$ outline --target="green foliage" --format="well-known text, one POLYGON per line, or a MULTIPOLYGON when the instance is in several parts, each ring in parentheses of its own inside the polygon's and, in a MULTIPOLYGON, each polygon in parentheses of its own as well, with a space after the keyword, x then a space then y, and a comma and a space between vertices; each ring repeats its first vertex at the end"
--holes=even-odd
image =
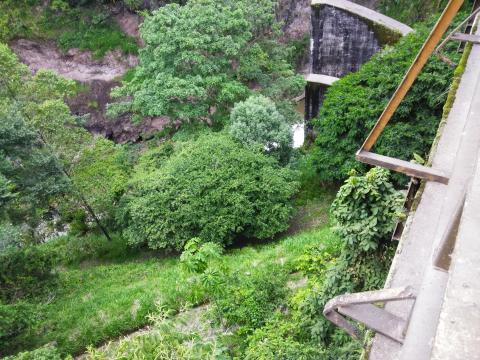
POLYGON ((123 86, 113 90, 112 95, 122 99, 109 107, 109 113, 113 116, 123 113, 132 113, 138 117, 167 115, 173 119, 183 121, 222 118, 231 106, 238 101, 245 99, 250 93, 248 85, 256 84, 264 88, 286 79, 301 79, 293 73, 291 66, 286 59, 288 52, 285 47, 269 40, 275 33, 275 0, 266 0, 254 2, 236 1, 193 0, 182 6, 172 4, 162 7, 146 18, 141 28, 142 37, 146 45, 140 53, 140 63, 131 79, 124 81, 123 86), (133 97, 133 101, 123 99, 133 97))
POLYGON ((332 214, 335 232, 341 237, 342 243, 341 250, 329 250, 323 244, 309 249, 299 263, 300 270, 312 280, 313 288, 298 305, 299 312, 295 316, 312 339, 320 340, 328 350, 345 345, 344 340, 335 338, 333 326, 322 316, 323 308, 330 299, 340 294, 374 290, 382 287, 395 249, 388 240, 402 207, 401 196, 388 181, 388 170, 373 168, 364 176, 352 175, 341 188, 332 206, 332 214), (320 261, 325 262, 317 269, 316 264, 320 261))
POLYGON ((283 320, 278 316, 265 326, 254 331, 252 335, 248 338, 249 345, 245 353, 245 360, 309 360, 326 359, 324 350, 316 344, 311 344, 300 341, 295 337, 298 332, 295 322, 283 320))
POLYGON ((51 282, 55 277, 53 273, 53 269, 55 264, 55 259, 50 252, 35 246, 31 246, 23 248, 10 248, 0 252, 0 300, 11 302, 16 299, 41 292, 43 287, 51 282))
POLYGON ((349 246, 359 248, 365 251, 376 250, 381 242, 388 238, 401 214, 403 203, 403 197, 401 193, 395 190, 392 184, 388 182, 389 176, 389 171, 381 168, 373 168, 364 176, 359 176, 354 172, 340 189, 331 208, 333 220, 334 230, 349 246))
MULTIPOLYGON (((10 354, 23 349, 33 349, 51 342, 56 342, 60 354, 76 354, 82 352, 90 345, 96 346, 103 343, 108 339, 114 338, 148 325, 150 321, 147 315, 156 312, 159 305, 169 312, 179 311, 187 306, 193 306, 206 303, 218 290, 195 280, 199 275, 183 271, 185 265, 176 257, 151 258, 154 254, 141 252, 132 254, 130 250, 119 243, 115 251, 101 236, 80 239, 73 237, 56 239, 43 245, 54 247, 58 246, 58 250, 49 250, 65 256, 59 263, 63 265, 63 271, 59 272, 59 286, 52 290, 52 298, 35 297, 30 300, 36 308, 34 316, 41 316, 40 321, 33 324, 31 328, 11 340, 11 346, 4 350, 10 354), (86 259, 81 255, 81 251, 86 251, 86 259), (94 249, 106 249, 100 251, 94 249)), ((272 278, 279 276, 283 277, 294 271, 297 258, 303 254, 305 247, 318 243, 339 241, 327 227, 323 229, 301 234, 259 246, 250 246, 231 250, 220 259, 209 261, 209 268, 215 269, 223 264, 228 267, 226 274, 239 274, 248 279, 255 275, 252 270, 258 268, 255 273, 262 273, 262 267, 272 267, 268 272, 272 278)))
POLYGON ((6 357, 5 360, 62 360, 62 358, 55 347, 52 345, 47 345, 43 347, 32 351, 22 352, 14 356, 6 357))
POLYGON ((19 226, 15 226, 11 224, 5 223, 0 223, 0 252, 6 249, 11 248, 20 248, 25 243, 22 231, 19 226))
POLYGON ((207 268, 210 262, 214 259, 219 259, 223 252, 223 248, 219 244, 210 242, 202 244, 202 240, 198 238, 194 238, 187 242, 185 249, 182 254, 180 258, 186 269, 194 273, 203 273, 207 268))
POLYGON ((90 348, 85 360, 126 359, 132 360, 147 359, 206 360, 227 360, 224 348, 213 339, 204 339, 200 333, 188 331, 181 331, 176 328, 177 324, 165 315, 160 313, 160 315, 154 315, 155 319, 153 329, 149 333, 129 339, 122 340, 118 343, 111 343, 97 350, 90 348))
MULTIPOLYGON (((386 15, 394 18, 402 22, 412 25, 420 21, 422 21, 435 14, 442 12, 449 0, 436 0, 432 1, 418 0, 381 0, 379 6, 381 12, 386 15)), ((466 1, 465 9, 468 9, 472 7, 471 1, 466 1)))
POLYGON ((278 111, 273 101, 263 96, 250 96, 246 101, 237 103, 233 109, 230 116, 230 125, 229 132, 231 136, 245 145, 250 146, 258 146, 263 149, 268 153, 272 153, 288 154, 291 148, 293 135, 291 128, 284 117, 278 111))
POLYGON ((74 82, 60 78, 51 71, 40 70, 33 76, 27 67, 20 63, 8 47, 0 44, 0 71, 7 75, 8 81, 0 81, 0 102, 2 106, 0 112, 0 171, 3 181, 7 183, 10 201, 6 205, 6 213, 12 222, 35 222, 44 210, 49 208, 53 200, 70 192, 70 183, 63 171, 71 169, 84 144, 90 137, 86 131, 78 127, 67 106, 64 102, 64 98, 73 94, 75 86, 74 82))
POLYGON ((286 274, 278 272, 271 268, 254 269, 246 274, 235 273, 230 275, 223 286, 221 291, 215 294, 213 298, 213 314, 216 320, 226 326, 241 326, 240 334, 246 334, 250 333, 255 329, 263 326, 266 322, 274 313, 277 308, 283 303, 287 293, 286 286, 286 274))
POLYGON ((0 3, 0 43, 7 42, 15 37, 22 37, 31 36, 38 31, 38 25, 36 19, 35 5, 40 1, 36 0, 2 0, 0 3))
POLYGON ((82 193, 84 197, 97 214, 101 215, 104 222, 109 221, 115 217, 116 209, 127 184, 130 167, 127 150, 123 147, 103 138, 97 138, 92 146, 83 150, 73 169, 71 176, 76 189, 82 193))
POLYGON ((107 23, 103 22, 99 24, 81 22, 76 29, 62 33, 58 40, 58 45, 63 51, 67 51, 72 48, 78 48, 83 51, 88 50, 93 52, 94 57, 99 58, 103 58, 108 51, 118 49, 127 54, 137 54, 138 48, 135 39, 127 35, 111 23, 107 23))
POLYGON ((158 169, 136 179, 132 184, 133 188, 127 199, 127 209, 129 221, 125 234, 132 244, 145 244, 154 249, 167 249, 181 251, 187 241, 194 237, 199 237, 206 242, 229 244, 240 235, 262 239, 270 238, 277 233, 286 229, 293 209, 290 200, 297 190, 297 184, 294 180, 294 175, 290 170, 279 167, 274 160, 263 155, 244 148, 225 135, 220 134, 204 135, 197 140, 187 143, 158 169))
MULTIPOLYGON (((365 139, 423 43, 431 27, 430 23, 417 26, 415 32, 401 39, 397 45, 385 49, 376 55, 357 72, 346 76, 332 86, 328 91, 318 118, 313 122, 318 135, 312 154, 312 161, 322 181, 329 182, 336 182, 344 180, 352 168, 361 169, 362 165, 355 160, 355 154, 365 139)), ((453 73, 451 68, 436 57, 432 57, 427 64, 416 82, 376 144, 374 151, 384 155, 407 160, 411 159, 414 152, 426 158, 437 130, 453 73)), ((450 43, 446 49, 446 53, 452 60, 458 60, 457 45, 450 43)), ((405 178, 394 178, 398 182, 405 182, 405 178)))
POLYGON ((34 308, 30 304, 20 301, 13 304, 3 304, 0 300, 0 342, 2 345, 0 348, 0 356, 4 355, 3 352, 10 344, 11 339, 24 333, 35 321, 35 313, 34 308))
POLYGON ((60 48, 65 51, 75 47, 84 50, 89 50, 93 52, 94 57, 103 57, 107 51, 118 49, 127 54, 137 54, 138 48, 135 39, 122 32, 109 13, 107 8, 93 2, 90 7, 71 7, 67 1, 55 0, 43 5, 39 0, 1 0, 0 5, 0 42, 7 42, 14 38, 27 38, 56 40, 60 48))
POLYGON ((42 249, 56 258, 58 264, 66 266, 70 266, 74 267, 90 261, 97 262, 119 262, 133 257, 139 254, 138 250, 131 249, 123 238, 117 235, 112 236, 112 241, 106 242, 104 238, 94 234, 77 237, 72 235, 59 237, 40 245, 42 249))

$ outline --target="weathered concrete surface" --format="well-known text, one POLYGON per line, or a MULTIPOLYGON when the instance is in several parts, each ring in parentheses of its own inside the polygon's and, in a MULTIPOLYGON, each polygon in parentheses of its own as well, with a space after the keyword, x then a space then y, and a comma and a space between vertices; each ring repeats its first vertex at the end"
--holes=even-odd
MULTIPOLYGON (((437 360, 447 359, 451 360, 480 359, 480 236, 480 155, 477 164, 476 174, 467 197, 457 239, 456 245, 453 255, 448 284, 434 345, 432 359, 437 360)), ((480 115, 480 109, 478 109, 477 120, 480 115)))
POLYGON ((335 82, 339 80, 339 78, 331 76, 319 74, 314 74, 312 73, 305 76, 305 80, 308 82, 320 84, 330 86, 335 82))
MULTIPOLYGON (((370 360, 408 359, 407 352, 415 352, 421 348, 425 351, 422 357, 415 355, 414 360, 430 359, 440 310, 442 305, 446 282, 439 276, 432 272, 432 258, 436 242, 443 233, 459 197, 463 194, 473 175, 478 161, 477 156, 480 143, 480 124, 478 120, 480 107, 480 46, 474 46, 459 87, 455 101, 440 138, 437 150, 433 157, 433 167, 450 175, 450 182, 448 186, 432 182, 427 183, 415 213, 409 217, 406 229, 400 242, 387 282, 386 287, 412 286, 420 294, 412 314, 412 318, 406 336, 407 340, 403 346, 380 335, 375 337, 370 354, 370 360), (439 297, 433 294, 432 291, 440 293, 439 297)), ((387 304, 386 309, 396 315, 406 319, 412 311, 409 304, 399 302, 387 304)))
POLYGON ((312 0, 312 6, 329 5, 343 10, 349 12, 374 23, 382 26, 392 31, 405 35, 413 31, 413 29, 406 25, 400 22, 382 14, 373 10, 350 1, 344 0, 312 0))

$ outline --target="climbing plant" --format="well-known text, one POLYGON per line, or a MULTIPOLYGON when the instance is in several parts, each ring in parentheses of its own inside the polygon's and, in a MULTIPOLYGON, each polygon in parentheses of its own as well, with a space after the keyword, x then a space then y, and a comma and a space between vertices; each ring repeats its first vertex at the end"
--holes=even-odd
MULTIPOLYGON (((397 45, 386 48, 376 55, 357 72, 344 77, 329 89, 319 115, 313 122, 317 136, 312 154, 312 164, 323 182, 338 182, 345 179, 352 168, 365 169, 355 158, 355 154, 373 126, 419 50, 433 25, 431 21, 416 27, 416 31, 401 39, 397 45)), ((414 153, 426 158, 436 133, 453 75, 454 69, 436 57, 432 57, 429 61, 375 146, 374 151, 384 155, 407 160, 412 159, 414 153)), ((444 51, 454 61, 458 60, 457 45, 450 42, 444 51)), ((406 182, 404 177, 393 177, 396 182, 406 182)))
POLYGON ((382 287, 394 252, 394 245, 388 241, 397 221, 401 216, 403 202, 401 193, 395 190, 389 180, 388 170, 373 167, 365 176, 353 174, 340 189, 331 209, 334 226, 334 230, 343 242, 342 248, 336 257, 332 257, 330 252, 325 252, 324 248, 311 248, 303 259, 302 266, 304 273, 312 279, 313 283, 312 291, 308 293, 299 305, 298 319, 309 332, 312 337, 321 341, 327 347, 338 347, 344 344, 344 340, 339 341, 333 336, 334 328, 322 315, 323 309, 326 303, 335 296, 343 294, 377 289, 382 287), (324 262, 320 274, 314 265, 319 257, 324 262))

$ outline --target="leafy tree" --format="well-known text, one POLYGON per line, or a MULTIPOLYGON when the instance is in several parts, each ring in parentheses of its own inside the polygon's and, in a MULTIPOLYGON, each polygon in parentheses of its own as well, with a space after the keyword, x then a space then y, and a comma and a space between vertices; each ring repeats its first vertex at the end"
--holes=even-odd
POLYGON ((182 250, 187 241, 195 237, 200 237, 206 242, 228 244, 241 235, 263 239, 269 238, 288 227, 288 221, 292 213, 292 207, 290 200, 298 188, 291 170, 279 168, 274 159, 268 158, 261 154, 242 147, 232 139, 222 134, 203 135, 198 140, 187 143, 167 160, 160 168, 140 176, 133 181, 132 190, 126 200, 126 209, 129 216, 128 225, 125 234, 131 243, 138 244, 147 243, 149 247, 156 249, 182 250))
POLYGON ((74 94, 76 86, 73 81, 64 79, 50 71, 40 70, 33 76, 26 66, 20 63, 16 57, 6 45, 0 44, 0 71, 8 76, 0 81, 0 162, 0 172, 9 185, 10 192, 16 194, 13 210, 21 212, 10 216, 11 220, 22 221, 38 218, 38 210, 44 211, 52 205, 53 200, 72 194, 95 220, 108 238, 108 234, 85 197, 77 188, 72 187, 71 174, 85 147, 92 143, 93 137, 77 123, 63 99, 74 94))
MULTIPOLYGON (((332 86, 327 93, 318 118, 314 122, 314 128, 318 135, 312 153, 312 160, 321 180, 327 182, 336 182, 345 179, 352 168, 361 169, 362 165, 355 160, 355 154, 367 136, 419 50, 430 29, 429 23, 418 26, 415 32, 405 37, 394 47, 388 47, 376 55, 357 72, 343 78, 332 86)), ((436 133, 453 74, 453 69, 436 57, 432 57, 428 63, 375 146, 374 151, 387 156, 409 160, 415 152, 426 158, 436 133)), ((445 51, 451 59, 459 59, 456 53, 457 45, 450 43, 445 51)))
POLYGON ((127 184, 130 169, 128 156, 126 151, 123 147, 103 138, 97 138, 93 145, 83 150, 78 161, 75 165, 72 172, 72 180, 77 190, 81 192, 92 208, 106 220, 110 220, 114 218, 116 208, 127 184))
POLYGON ((109 106, 109 114, 114 115, 131 111, 137 117, 166 115, 183 122, 193 120, 210 120, 215 116, 222 116, 235 102, 245 99, 250 93, 249 86, 254 85, 263 87, 284 78, 300 78, 295 76, 289 63, 285 60, 286 54, 278 49, 283 47, 268 40, 275 31, 275 0, 264 0, 255 2, 239 1, 191 0, 184 6, 171 4, 161 8, 146 18, 141 30, 142 37, 146 45, 140 53, 140 63, 132 79, 124 82, 123 86, 114 90, 112 94, 121 100, 109 106))
POLYGON ((274 102, 263 96, 251 96, 244 102, 237 103, 231 113, 230 120, 231 122, 229 132, 232 137, 238 140, 243 144, 249 146, 254 146, 259 145, 268 153, 277 151, 281 153, 288 153, 291 147, 292 139, 292 132, 291 127, 277 109, 274 102))

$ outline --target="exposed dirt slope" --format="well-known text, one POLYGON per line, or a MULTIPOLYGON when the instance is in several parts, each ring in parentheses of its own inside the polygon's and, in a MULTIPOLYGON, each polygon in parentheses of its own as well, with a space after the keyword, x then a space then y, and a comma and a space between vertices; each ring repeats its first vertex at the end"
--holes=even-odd
POLYGON ((82 82, 86 82, 94 80, 111 81, 125 73, 130 68, 137 65, 138 61, 137 57, 130 55, 126 56, 117 51, 108 52, 104 58, 100 59, 94 59, 91 53, 87 51, 83 52, 76 49, 71 49, 65 54, 60 51, 54 42, 39 42, 22 39, 18 39, 11 42, 10 46, 22 62, 28 65, 31 70, 35 72, 41 69, 50 69, 67 78, 82 82))

